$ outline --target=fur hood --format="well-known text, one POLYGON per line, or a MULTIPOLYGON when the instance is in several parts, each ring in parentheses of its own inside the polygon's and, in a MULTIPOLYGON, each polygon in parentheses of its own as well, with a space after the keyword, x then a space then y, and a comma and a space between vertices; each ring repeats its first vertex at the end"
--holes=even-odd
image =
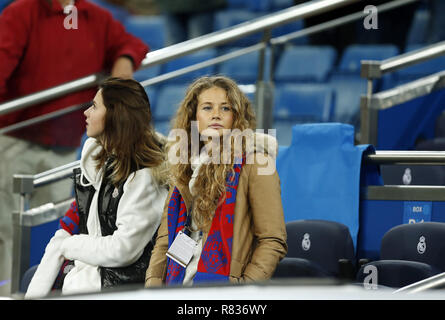
MULTIPOLYGON (((103 174, 103 169, 101 168, 98 172, 96 168, 96 163, 94 158, 103 148, 95 138, 88 138, 85 142, 82 152, 80 164, 81 171, 83 176, 89 181, 89 184, 94 186, 96 190, 100 188, 101 179, 103 174)), ((166 161, 166 154, 165 159, 159 166, 150 168, 152 177, 156 183, 159 187, 167 187, 168 180, 169 168, 168 161, 166 161)), ((165 149, 167 140, 165 136, 157 132, 156 132, 158 140, 162 146, 163 150, 165 154, 165 149)), ((83 183, 84 179, 81 179, 81 183, 83 183)))

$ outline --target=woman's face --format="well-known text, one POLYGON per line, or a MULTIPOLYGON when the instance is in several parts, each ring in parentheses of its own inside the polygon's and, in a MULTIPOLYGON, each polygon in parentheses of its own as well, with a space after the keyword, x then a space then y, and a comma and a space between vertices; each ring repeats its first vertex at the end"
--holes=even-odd
POLYGON ((216 86, 202 91, 198 98, 198 104, 196 114, 196 119, 198 122, 198 130, 200 134, 208 136, 218 136, 222 135, 224 129, 231 129, 233 124, 233 111, 227 97, 226 90, 216 86))
POLYGON ((95 99, 94 97, 93 104, 83 113, 86 117, 86 123, 87 135, 90 137, 97 138, 104 132, 105 124, 105 120, 106 108, 103 101, 101 90, 96 93, 95 99))

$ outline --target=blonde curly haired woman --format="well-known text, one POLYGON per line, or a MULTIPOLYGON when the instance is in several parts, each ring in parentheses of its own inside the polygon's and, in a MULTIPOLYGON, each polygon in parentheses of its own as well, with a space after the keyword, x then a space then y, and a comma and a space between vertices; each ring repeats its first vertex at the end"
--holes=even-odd
POLYGON ((285 225, 280 192, 280 182, 276 170, 266 170, 269 166, 264 159, 274 162, 277 148, 276 140, 272 136, 254 133, 255 125, 255 116, 249 101, 232 79, 221 76, 199 78, 190 85, 173 121, 173 129, 169 136, 169 159, 171 167, 171 184, 156 242, 146 275, 146 286, 175 285, 190 285, 202 282, 239 282, 262 281, 270 278, 280 260, 287 252, 285 225), (186 139, 174 140, 172 131, 186 139))

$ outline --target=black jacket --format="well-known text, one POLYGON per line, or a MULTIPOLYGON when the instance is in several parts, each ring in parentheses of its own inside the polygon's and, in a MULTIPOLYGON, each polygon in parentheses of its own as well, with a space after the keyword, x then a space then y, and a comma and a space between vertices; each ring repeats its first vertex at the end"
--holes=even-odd
MULTIPOLYGON (((157 231, 152 239, 146 246, 142 254, 137 261, 128 266, 120 267, 104 267, 100 266, 102 288, 112 287, 118 285, 139 283, 142 284, 145 282, 145 274, 148 267, 153 246, 157 233, 157 231)), ((123 187, 125 182, 121 183, 117 188, 116 192, 108 177, 111 172, 107 170, 101 184, 98 199, 98 210, 102 236, 112 235, 117 228, 116 223, 117 210, 119 202, 124 192, 123 187)), ((82 234, 88 234, 87 225, 88 215, 91 203, 95 190, 93 186, 83 186, 80 184, 81 172, 80 167, 74 170, 75 197, 78 206, 79 218, 79 232, 82 234)), ((88 183, 85 178, 84 185, 88 183)))

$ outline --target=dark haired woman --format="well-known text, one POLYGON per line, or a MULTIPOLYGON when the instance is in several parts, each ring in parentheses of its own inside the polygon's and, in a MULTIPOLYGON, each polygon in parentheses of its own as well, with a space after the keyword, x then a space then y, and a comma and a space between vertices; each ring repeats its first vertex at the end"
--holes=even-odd
POLYGON ((47 246, 44 256, 31 282, 26 295, 27 298, 43 296, 50 292, 62 264, 66 260, 74 261, 73 266, 63 279, 62 293, 67 294, 101 290, 102 288, 131 283, 143 283, 152 247, 151 240, 158 228, 167 194, 166 183, 166 167, 163 144, 158 135, 154 132, 151 123, 150 103, 144 89, 137 81, 111 78, 101 85, 90 108, 85 111, 87 134, 89 138, 84 145, 79 169, 75 170, 76 212, 79 234, 71 234, 67 228, 59 228, 47 246))

